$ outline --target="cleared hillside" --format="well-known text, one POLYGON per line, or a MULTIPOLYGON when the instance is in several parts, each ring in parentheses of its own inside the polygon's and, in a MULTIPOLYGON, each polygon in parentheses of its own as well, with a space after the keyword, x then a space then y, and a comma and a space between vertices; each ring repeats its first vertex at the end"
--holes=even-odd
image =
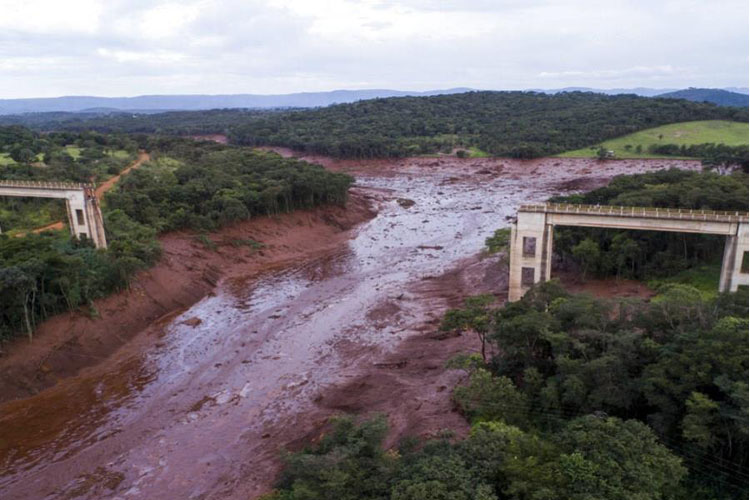
POLYGON ((559 154, 560 157, 595 157, 600 146, 615 153, 617 158, 660 158, 665 156, 652 154, 648 152, 649 145, 674 144, 687 146, 710 143, 732 146, 748 145, 748 138, 749 128, 747 122, 738 122, 723 120, 704 120, 669 124, 644 130, 578 149, 559 154))

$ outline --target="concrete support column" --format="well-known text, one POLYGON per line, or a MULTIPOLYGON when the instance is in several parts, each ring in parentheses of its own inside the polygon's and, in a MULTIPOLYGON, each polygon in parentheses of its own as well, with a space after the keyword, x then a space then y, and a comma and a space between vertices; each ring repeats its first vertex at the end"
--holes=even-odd
POLYGON ((747 223, 739 223, 736 234, 727 236, 725 246, 720 278, 719 289, 720 292, 736 292, 739 285, 749 285, 749 277, 747 272, 743 272, 742 265, 745 253, 749 251, 750 238, 747 223))
POLYGON ((70 226, 70 230, 73 237, 79 239, 83 236, 91 238, 89 227, 86 220, 86 204, 82 190, 81 192, 70 192, 66 198, 66 203, 68 211, 68 215, 70 226))
POLYGON ((87 238, 91 240, 97 248, 107 248, 107 244, 100 207, 92 189, 86 188, 77 192, 70 192, 66 197, 66 203, 68 215, 69 226, 72 236, 78 239, 87 238))
POLYGON ((531 285, 549 279, 551 270, 551 258, 552 226, 546 223, 546 214, 542 212, 519 212, 517 221, 513 225, 511 229, 510 254, 509 287, 508 301, 515 301, 521 298, 531 285))
POLYGON ((99 203, 93 188, 87 187, 84 191, 85 211, 86 221, 88 228, 88 236, 94 243, 96 248, 107 249, 106 235, 104 230, 103 219, 99 203))
POLYGON ((553 243, 554 225, 550 224, 545 224, 545 229, 544 233, 541 260, 542 258, 542 266, 540 274, 540 281, 549 281, 551 278, 551 264, 553 249, 553 243))

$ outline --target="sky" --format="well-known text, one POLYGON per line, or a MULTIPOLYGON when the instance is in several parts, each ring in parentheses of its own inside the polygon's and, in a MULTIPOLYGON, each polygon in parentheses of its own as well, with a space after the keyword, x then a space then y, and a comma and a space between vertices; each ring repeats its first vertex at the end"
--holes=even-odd
POLYGON ((405 90, 424 90, 466 87, 481 89, 547 89, 575 86, 602 88, 654 87, 661 88, 748 86, 748 0, 399 0, 393 1, 371 0, 0 0, 0 98, 47 97, 66 95, 130 96, 148 94, 220 94, 243 93, 270 94, 341 89, 387 88, 405 90))

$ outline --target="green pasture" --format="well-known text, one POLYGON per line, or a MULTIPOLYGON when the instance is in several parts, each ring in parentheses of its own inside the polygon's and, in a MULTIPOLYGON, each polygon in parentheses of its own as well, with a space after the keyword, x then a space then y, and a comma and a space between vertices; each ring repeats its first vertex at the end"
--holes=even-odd
POLYGON ((662 155, 652 155, 647 152, 649 146, 653 144, 663 144, 692 145, 709 143, 724 144, 731 146, 748 145, 749 124, 722 120, 708 120, 676 123, 644 130, 584 148, 559 154, 558 157, 595 157, 600 145, 605 149, 614 151, 617 158, 667 158, 662 155), (635 151, 638 145, 642 148, 641 154, 635 151))

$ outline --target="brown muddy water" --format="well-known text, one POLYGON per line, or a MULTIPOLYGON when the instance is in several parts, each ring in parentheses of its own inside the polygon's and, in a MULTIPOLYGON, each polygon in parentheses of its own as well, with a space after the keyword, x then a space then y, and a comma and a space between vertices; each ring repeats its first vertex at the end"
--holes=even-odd
POLYGON ((442 313, 433 301, 421 300, 418 284, 455 268, 462 260, 480 253, 485 239, 496 229, 507 225, 519 204, 546 200, 549 196, 601 185, 617 173, 637 173, 671 166, 700 168, 695 162, 621 161, 599 164, 591 160, 549 159, 527 162, 493 159, 450 161, 426 158, 384 162, 321 162, 356 175, 357 185, 382 199, 378 216, 358 228, 347 243, 331 253, 253 278, 222 281, 214 293, 180 314, 151 326, 156 332, 101 363, 30 398, 0 405, 0 499, 48 498, 252 498, 272 486, 282 448, 308 438, 319 429, 327 414, 315 405, 329 389, 357 376, 362 367, 369 367, 442 313))

